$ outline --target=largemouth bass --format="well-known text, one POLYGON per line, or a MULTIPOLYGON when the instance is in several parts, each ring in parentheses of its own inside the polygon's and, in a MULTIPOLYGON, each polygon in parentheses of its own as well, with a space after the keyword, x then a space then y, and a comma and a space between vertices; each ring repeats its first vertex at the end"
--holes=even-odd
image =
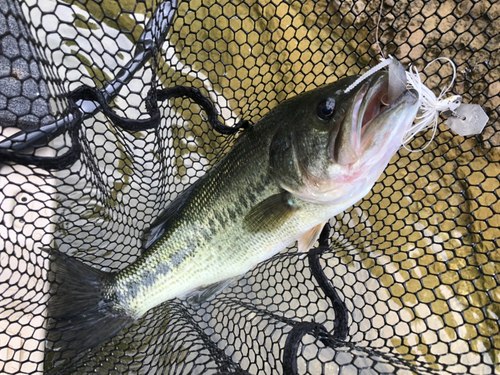
POLYGON ((349 77, 291 98, 272 110, 243 134, 228 154, 199 180, 180 195, 152 225, 146 234, 145 250, 137 260, 119 272, 107 273, 86 265, 75 259, 55 252, 52 258, 55 275, 49 302, 49 336, 53 350, 81 350, 93 347, 131 324, 153 307, 165 301, 181 296, 201 303, 223 289, 227 282, 297 241, 299 250, 306 251, 314 244, 324 224, 332 217, 354 204, 368 193, 401 145, 406 130, 413 122, 419 106, 418 93, 408 89, 391 104, 382 104, 388 91, 388 74, 382 71, 346 94, 345 89, 358 77, 349 77))

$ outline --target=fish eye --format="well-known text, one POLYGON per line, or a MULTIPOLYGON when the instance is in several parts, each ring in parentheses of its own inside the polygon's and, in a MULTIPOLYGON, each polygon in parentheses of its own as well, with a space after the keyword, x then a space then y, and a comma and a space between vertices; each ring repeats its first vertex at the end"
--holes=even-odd
POLYGON ((331 118, 334 113, 335 107, 335 100, 332 98, 328 98, 328 99, 321 102, 319 104, 317 108, 317 114, 320 119, 325 120, 331 118))

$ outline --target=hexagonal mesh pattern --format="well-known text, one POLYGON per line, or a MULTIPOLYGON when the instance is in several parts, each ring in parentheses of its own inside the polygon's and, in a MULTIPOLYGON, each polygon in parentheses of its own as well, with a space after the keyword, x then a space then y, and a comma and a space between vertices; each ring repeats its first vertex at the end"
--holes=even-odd
MULTIPOLYGON (((130 328, 87 352, 69 355, 46 351, 46 322, 50 280, 47 248, 55 248, 107 272, 122 269, 138 257, 142 232, 178 194, 200 177, 230 149, 236 136, 219 134, 206 121, 206 113, 190 99, 172 99, 150 105, 159 90, 179 85, 197 88, 216 105, 220 121, 230 126, 243 119, 254 123, 284 99, 345 76, 364 72, 377 61, 375 34, 380 1, 280 1, 196 0, 159 3, 155 0, 90 0, 18 1, 0 0, 0 234, 0 372, 10 374, 60 373, 139 374, 487 374, 500 373, 500 315, 499 254, 500 208, 498 201, 500 147, 500 3, 493 0, 384 1, 379 37, 384 52, 422 69, 438 55, 451 58, 459 69, 452 91, 464 97, 464 102, 481 104, 491 120, 479 136, 459 137, 441 123, 433 140, 431 131, 418 135, 409 146, 415 150, 431 142, 422 152, 399 151, 369 195, 331 221, 330 240, 304 256, 293 246, 256 267, 211 301, 196 307, 176 299, 155 307, 130 328), (160 118, 157 127, 126 127, 155 117, 160 118), (82 94, 81 87, 93 88, 94 97, 82 94), (112 108, 117 119, 103 108, 112 108)), ((437 93, 451 80, 451 67, 436 62, 424 70, 425 83, 437 93)))

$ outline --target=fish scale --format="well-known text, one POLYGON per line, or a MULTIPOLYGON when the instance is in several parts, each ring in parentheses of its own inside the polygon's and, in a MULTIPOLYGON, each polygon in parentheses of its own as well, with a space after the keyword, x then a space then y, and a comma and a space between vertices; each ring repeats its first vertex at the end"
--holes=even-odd
POLYGON ((51 291, 54 296, 49 302, 49 337, 55 350, 80 350, 94 346, 128 326, 154 306, 177 297, 185 297, 187 302, 202 303, 221 291, 233 279, 298 240, 300 251, 306 251, 313 245, 326 221, 355 203, 369 192, 401 144, 405 129, 412 123, 418 108, 418 98, 408 90, 392 104, 384 108, 379 99, 388 88, 387 73, 377 73, 368 81, 347 93, 343 92, 357 77, 347 77, 335 83, 295 96, 272 110, 250 129, 246 130, 231 150, 216 165, 172 202, 145 233, 145 249, 138 259, 117 273, 105 273, 54 251, 52 261, 56 266, 57 283, 53 283, 51 291))
MULTIPOLYGON (((120 303, 137 308, 134 315, 139 316, 152 307, 163 301, 183 294, 201 285, 208 285, 243 273, 255 264, 255 258, 260 259, 265 258, 273 244, 268 235, 259 234, 250 235, 242 229, 242 221, 247 213, 254 204, 280 192, 279 187, 268 173, 268 168, 260 168, 250 175, 244 167, 247 163, 262 165, 268 164, 268 153, 262 152, 269 147, 270 134, 260 133, 259 126, 252 130, 234 147, 230 157, 226 157, 208 173, 197 182, 183 208, 176 216, 165 233, 152 245, 140 259, 117 275, 117 288, 131 291, 127 286, 135 279, 149 278, 151 286, 140 293, 127 292, 122 294, 120 303), (189 262, 179 262, 173 265, 172 258, 180 253, 180 249, 186 249, 190 257, 189 262), (163 272, 165 266, 169 267, 169 272, 163 272), (261 246, 264 241, 268 246, 261 246), (235 213, 230 215, 229 210, 235 213), (152 289, 163 290, 158 292, 152 289)), ((273 241, 278 243, 281 250, 286 245, 281 241, 273 241)), ((282 238, 281 232, 274 237, 282 238)))

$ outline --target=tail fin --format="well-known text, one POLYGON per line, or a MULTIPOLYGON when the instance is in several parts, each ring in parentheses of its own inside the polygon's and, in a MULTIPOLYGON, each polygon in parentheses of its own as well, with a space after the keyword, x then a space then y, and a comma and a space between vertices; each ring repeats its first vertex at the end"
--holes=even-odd
POLYGON ((107 273, 91 267, 73 258, 67 256, 55 250, 51 250, 51 276, 50 298, 48 302, 49 321, 47 338, 52 351, 69 351, 73 354, 93 347, 114 336, 122 329, 132 324, 135 319, 125 313, 110 296, 109 287, 113 278, 113 273, 107 273))

